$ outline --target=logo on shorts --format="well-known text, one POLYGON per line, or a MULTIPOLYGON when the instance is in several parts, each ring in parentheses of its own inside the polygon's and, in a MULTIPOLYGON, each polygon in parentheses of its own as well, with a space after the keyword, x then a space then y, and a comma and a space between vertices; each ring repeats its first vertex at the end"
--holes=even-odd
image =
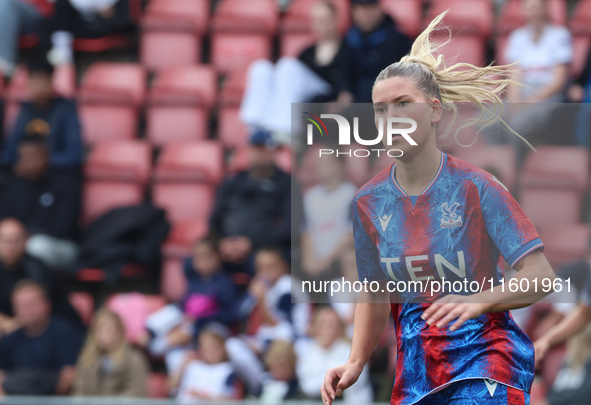
POLYGON ((446 201, 441 206, 443 212, 443 216, 441 219, 441 228, 453 228, 461 226, 463 224, 462 217, 455 213, 460 204, 457 202, 452 203, 450 207, 446 201))

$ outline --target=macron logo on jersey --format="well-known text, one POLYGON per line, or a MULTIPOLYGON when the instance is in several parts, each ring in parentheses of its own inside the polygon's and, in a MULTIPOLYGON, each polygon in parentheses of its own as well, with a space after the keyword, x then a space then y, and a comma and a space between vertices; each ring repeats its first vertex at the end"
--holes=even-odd
POLYGON ((488 379, 484 379, 484 381, 491 397, 493 397, 498 384, 496 381, 488 379))
POLYGON ((379 218, 381 225, 382 231, 385 232, 390 221, 392 216, 392 214, 391 214, 388 216, 387 217, 385 213, 383 216, 384 217, 379 218))

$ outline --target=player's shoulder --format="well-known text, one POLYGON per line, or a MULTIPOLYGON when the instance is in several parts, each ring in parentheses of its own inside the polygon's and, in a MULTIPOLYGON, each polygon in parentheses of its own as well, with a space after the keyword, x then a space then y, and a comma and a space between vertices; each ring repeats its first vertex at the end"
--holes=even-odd
POLYGON ((390 176, 392 166, 393 162, 381 171, 361 187, 357 191, 354 196, 354 203, 356 203, 365 196, 373 194, 382 189, 389 186, 390 176))
POLYGON ((507 187, 498 179, 494 175, 479 167, 456 157, 448 154, 447 170, 447 174, 456 181, 464 181, 468 185, 474 185, 480 192, 486 187, 492 187, 496 188, 500 187, 506 191, 508 191, 507 187))

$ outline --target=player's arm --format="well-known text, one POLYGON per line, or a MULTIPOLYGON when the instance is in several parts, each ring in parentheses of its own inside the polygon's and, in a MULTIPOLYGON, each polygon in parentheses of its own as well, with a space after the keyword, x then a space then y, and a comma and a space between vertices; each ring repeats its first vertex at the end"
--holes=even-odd
MULTIPOLYGON (((326 405, 331 405, 334 398, 341 395, 344 390, 356 382, 375 348, 386 326, 390 312, 390 305, 388 293, 361 292, 355 312, 354 323, 354 329, 351 353, 347 362, 343 365, 327 370, 321 389, 321 394, 323 401, 326 405)), ((385 285, 381 285, 379 291, 387 291, 385 285)))

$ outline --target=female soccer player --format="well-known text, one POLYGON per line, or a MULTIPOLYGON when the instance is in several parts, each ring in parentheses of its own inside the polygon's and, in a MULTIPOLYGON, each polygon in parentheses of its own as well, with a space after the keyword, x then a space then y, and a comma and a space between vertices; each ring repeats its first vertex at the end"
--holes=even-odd
MULTIPOLYGON (((509 310, 527 306, 553 291, 540 288, 542 280, 551 285, 556 277, 542 252, 543 245, 535 228, 503 184, 487 172, 440 151, 436 145, 436 127, 441 118, 444 103, 472 102, 488 114, 501 101, 499 97, 508 81, 498 79, 496 75, 511 66, 482 68, 462 63, 446 67, 441 58, 434 58, 429 36, 443 18, 443 14, 436 18, 414 43, 410 54, 383 70, 376 79, 373 90, 373 101, 377 126, 386 122, 388 117, 407 117, 416 120, 417 128, 411 135, 418 145, 412 146, 398 134, 386 148, 402 149, 403 155, 361 188, 356 194, 352 210, 359 279, 380 282, 382 292, 363 292, 356 308, 351 354, 347 362, 328 371, 321 389, 322 400, 328 405, 358 378, 385 328, 391 310, 396 328, 398 354, 396 376, 391 401, 395 405, 426 404, 529 404, 529 393, 534 375, 534 349, 531 341, 513 320, 509 310), (427 299, 417 302, 397 301, 392 303, 387 288, 388 282, 437 281, 487 282, 486 287, 474 294, 448 294, 434 301, 427 299), (503 275, 502 255, 518 272, 512 289, 508 281, 500 284, 503 275), (489 277, 497 279, 492 290, 489 277), (539 287, 534 291, 534 281, 537 277, 539 287)), ((501 119, 493 111, 493 119, 501 119)))

